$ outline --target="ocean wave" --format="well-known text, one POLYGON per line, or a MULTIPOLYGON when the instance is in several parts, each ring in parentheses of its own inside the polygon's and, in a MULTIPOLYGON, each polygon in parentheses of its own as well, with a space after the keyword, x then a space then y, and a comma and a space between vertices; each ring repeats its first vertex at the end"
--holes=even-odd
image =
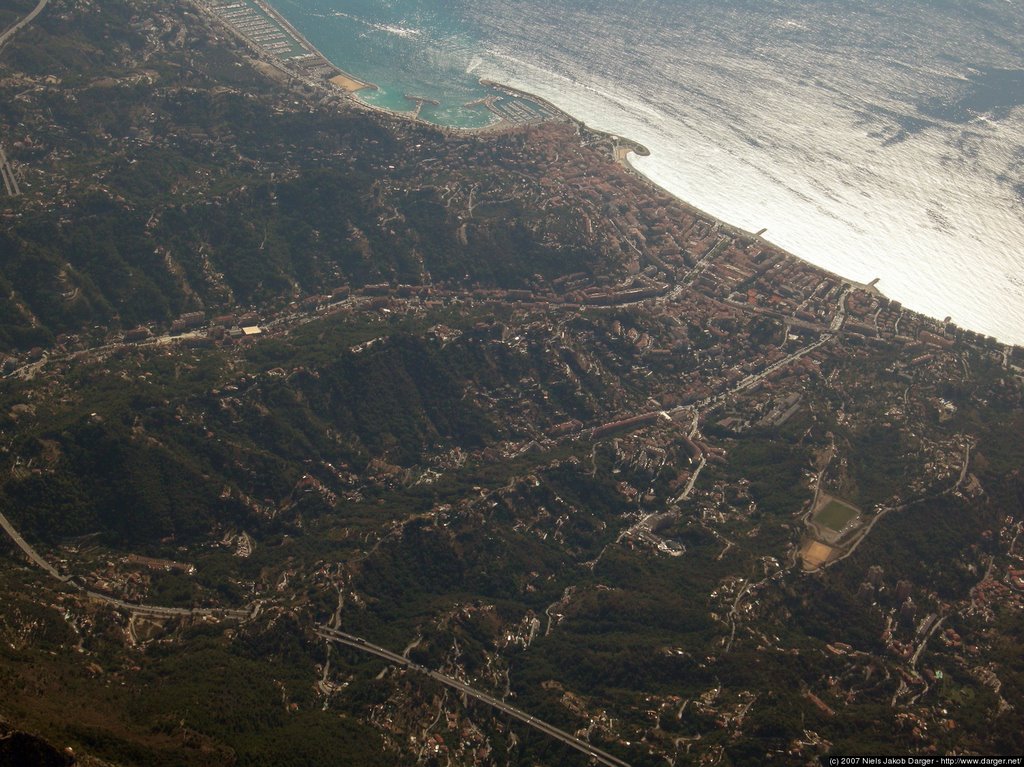
POLYGON ((336 10, 327 15, 337 18, 344 18, 362 24, 371 29, 404 38, 408 39, 420 37, 424 34, 423 30, 401 25, 375 22, 338 10, 336 10))

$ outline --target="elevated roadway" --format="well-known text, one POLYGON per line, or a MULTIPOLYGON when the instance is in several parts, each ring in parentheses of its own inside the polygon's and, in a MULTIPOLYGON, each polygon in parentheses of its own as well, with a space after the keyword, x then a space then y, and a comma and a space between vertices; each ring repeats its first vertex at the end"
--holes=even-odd
POLYGON ((12 540, 34 564, 46 571, 50 576, 62 582, 68 582, 68 577, 62 575, 29 544, 23 538, 6 517, 0 512, 0 526, 8 535, 12 540))
POLYGON ((375 656, 391 663, 425 675, 469 697, 485 703, 506 714, 585 754, 598 763, 611 767, 631 767, 628 763, 560 729, 484 692, 480 691, 453 677, 426 668, 409 660, 403 656, 371 643, 362 638, 322 625, 316 626, 316 633, 325 640, 342 644, 375 656))
POLYGON ((49 1, 47 0, 40 0, 34 9, 22 19, 0 34, 0 49, 2 49, 6 44, 15 34, 34 20, 42 11, 49 1))
POLYGON ((25 540, 4 514, 0 513, 0 526, 30 561, 42 569, 54 579, 76 588, 88 598, 137 614, 153 617, 206 617, 247 619, 255 615, 255 610, 245 610, 221 608, 180 608, 128 602, 105 594, 87 589, 67 576, 60 573, 25 540))

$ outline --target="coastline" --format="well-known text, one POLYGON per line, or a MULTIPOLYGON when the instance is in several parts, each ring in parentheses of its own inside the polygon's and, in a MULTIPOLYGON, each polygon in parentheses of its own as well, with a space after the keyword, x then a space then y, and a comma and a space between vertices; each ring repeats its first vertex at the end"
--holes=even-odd
MULTIPOLYGON (((746 231, 714 216, 659 185, 636 168, 629 160, 629 155, 650 156, 651 152, 639 142, 588 126, 585 122, 540 96, 485 78, 479 78, 479 84, 511 96, 531 101, 550 111, 556 117, 575 124, 579 130, 595 137, 610 139, 613 143, 613 159, 624 167, 637 179, 670 196, 695 215, 713 221, 727 233, 753 239, 787 256, 804 262, 837 280, 878 295, 885 295, 873 282, 866 284, 851 279, 814 264, 773 243, 761 235, 746 231)), ((330 90, 346 99, 353 106, 390 118, 408 121, 443 132, 474 134, 501 133, 522 128, 499 118, 487 125, 479 127, 445 126, 420 118, 418 113, 399 111, 372 104, 358 98, 357 92, 368 88, 378 89, 377 85, 366 81, 338 67, 265 0, 252 0, 279 23, 306 49, 329 62, 339 74, 323 81, 309 83, 330 90), (335 84, 335 78, 343 78, 344 82, 359 85, 353 88, 335 84)), ((267 51, 231 25, 213 14, 226 27, 263 55, 274 59, 277 66, 291 72, 286 61, 267 51)), ((196 4, 203 8, 209 8, 204 0, 196 0, 196 4)))
MULTIPOLYGON (((776 244, 762 235, 768 229, 763 229, 758 232, 751 232, 721 219, 703 210, 656 183, 630 163, 628 155, 634 153, 627 149, 621 163, 631 175, 656 189, 669 195, 692 214, 715 222, 722 231, 732 236, 753 240, 786 256, 800 261, 841 283, 874 295, 888 298, 877 285, 879 277, 865 284, 816 264, 776 244)), ((599 130, 587 127, 586 130, 596 135, 609 136, 623 142, 628 141, 599 130)), ((641 156, 649 156, 649 150, 646 154, 635 152, 641 156)))
MULTIPOLYGON (((531 101, 551 113, 552 117, 572 123, 582 132, 611 141, 613 146, 612 159, 624 167, 632 176, 662 193, 669 195, 688 211, 712 222, 731 236, 751 239, 790 258, 797 260, 846 285, 880 297, 888 298, 877 284, 881 279, 876 277, 867 283, 852 279, 795 254, 764 237, 765 228, 756 233, 745 230, 705 211, 660 185, 630 162, 629 155, 650 156, 651 152, 642 144, 609 132, 594 128, 542 97, 486 78, 479 78, 480 84, 513 97, 531 101)), ((471 127, 438 124, 421 118, 418 110, 406 112, 375 105, 358 98, 358 90, 379 87, 371 83, 352 90, 334 84, 330 79, 315 81, 300 77, 309 85, 328 89, 347 100, 350 105, 392 119, 407 121, 445 133, 482 135, 526 129, 530 125, 512 123, 495 114, 495 121, 483 126, 471 127)), ((304 47, 330 64, 343 78, 354 83, 366 82, 336 66, 274 8, 265 0, 252 0, 283 26, 304 47)), ((272 59, 278 68, 295 75, 286 62, 261 47, 215 14, 210 14, 262 55, 272 59)), ((954 327, 991 339, 1008 349, 1018 345, 952 323, 954 327)), ((911 309, 904 310, 940 322, 945 320, 911 309)), ((196 5, 207 9, 206 0, 195 0, 196 5)))

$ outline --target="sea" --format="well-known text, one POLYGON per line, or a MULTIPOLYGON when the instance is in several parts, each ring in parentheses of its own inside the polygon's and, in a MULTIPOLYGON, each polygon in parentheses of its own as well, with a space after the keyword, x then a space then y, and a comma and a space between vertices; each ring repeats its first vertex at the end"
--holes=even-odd
POLYGON ((857 281, 879 280, 879 290, 909 308, 1012 343, 1024 344, 1024 0, 358 0, 273 0, 274 7, 340 68, 379 87, 359 94, 366 102, 397 111, 411 111, 410 96, 425 98, 420 118, 443 125, 470 128, 488 125, 493 116, 474 102, 491 93, 481 78, 536 94, 590 126, 639 141, 651 154, 629 158, 639 172, 680 198, 722 220, 753 232, 767 227, 766 238, 810 262, 857 281))

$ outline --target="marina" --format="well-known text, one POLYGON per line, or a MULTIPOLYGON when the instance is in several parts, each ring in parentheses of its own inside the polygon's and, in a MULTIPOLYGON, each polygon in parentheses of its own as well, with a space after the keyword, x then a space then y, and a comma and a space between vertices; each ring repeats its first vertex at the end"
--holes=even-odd
POLYGON ((365 88, 375 87, 343 72, 331 62, 271 6, 258 0, 230 0, 226 2, 214 2, 207 5, 208 10, 228 27, 242 38, 254 49, 278 64, 291 74, 311 84, 322 85, 327 82, 349 93, 365 88))
POLYGON ((362 91, 372 95, 369 99, 355 97, 360 104, 408 118, 446 127, 493 128, 531 125, 554 119, 565 119, 565 114, 545 101, 486 80, 480 80, 478 86, 489 91, 484 97, 456 105, 446 104, 433 95, 404 93, 402 99, 413 104, 411 109, 403 109, 393 99, 387 103, 378 86, 341 69, 326 56, 271 6, 260 0, 217 0, 206 5, 211 13, 246 42, 253 49, 290 75, 316 86, 328 85, 353 96, 362 91), (472 114, 489 113, 491 122, 480 125, 478 116, 465 126, 453 125, 450 117, 453 109, 472 114))
POLYGON ((285 22, 268 9, 252 0, 233 0, 229 2, 216 2, 209 5, 210 10, 234 30, 257 47, 283 60, 300 59, 313 53, 309 46, 301 36, 289 29, 285 22))

